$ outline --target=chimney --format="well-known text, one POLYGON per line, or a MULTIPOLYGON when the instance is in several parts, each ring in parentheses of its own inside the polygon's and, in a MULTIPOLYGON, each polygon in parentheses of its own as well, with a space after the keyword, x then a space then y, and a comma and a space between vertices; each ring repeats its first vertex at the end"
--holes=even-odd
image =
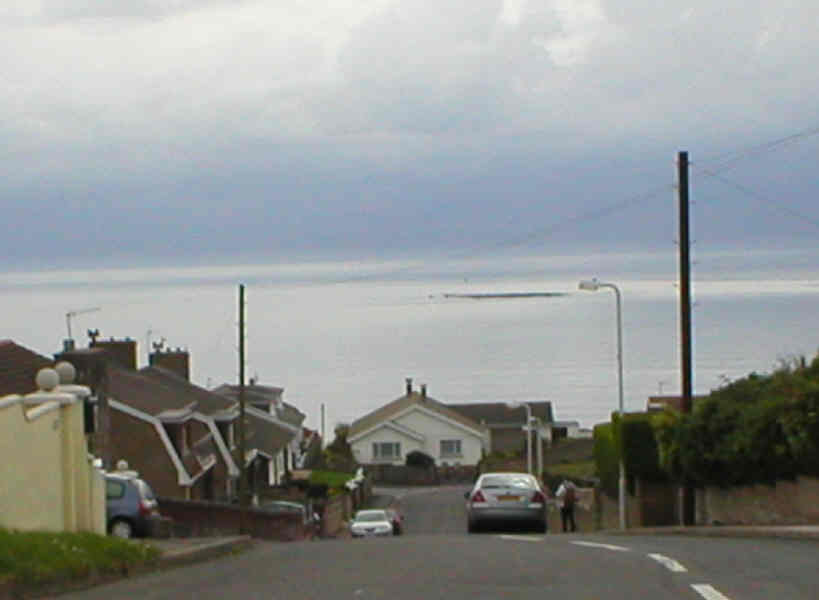
POLYGON ((188 351, 178 348, 175 350, 169 349, 165 351, 158 349, 151 353, 149 357, 149 365, 163 368, 174 373, 190 382, 190 357, 188 351))
POLYGON ((137 342, 128 338, 120 341, 110 337, 109 341, 92 339, 90 347, 95 348, 101 348, 107 351, 108 355, 113 359, 113 361, 126 368, 136 370, 137 368, 137 342))
POLYGON ((421 395, 422 399, 426 399, 427 395, 427 388, 426 384, 421 384, 420 389, 421 391, 421 395))
POLYGON ((409 378, 406 378, 406 394, 408 395, 412 394, 412 378, 407 377, 409 378))

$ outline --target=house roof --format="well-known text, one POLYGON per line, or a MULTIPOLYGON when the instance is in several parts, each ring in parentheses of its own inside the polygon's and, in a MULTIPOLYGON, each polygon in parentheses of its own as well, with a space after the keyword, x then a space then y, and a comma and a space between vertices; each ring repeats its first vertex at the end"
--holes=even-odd
MULTIPOLYGON (((282 400, 284 389, 278 387, 261 385, 253 383, 245 386, 245 402, 256 407, 262 407, 266 412, 272 404, 276 412, 276 415, 280 420, 297 428, 301 427, 306 415, 295 407, 282 400)), ((211 390, 215 393, 239 402, 239 386, 232 384, 223 384, 211 390)))
POLYGON ((270 455, 274 455, 283 448, 293 439, 294 435, 291 431, 276 423, 269 414, 248 406, 245 413, 245 445, 247 449, 257 449, 270 455))
MULTIPOLYGON (((495 426, 518 425, 526 422, 526 409, 522 406, 510 409, 506 403, 496 402, 494 403, 478 403, 452 404, 446 405, 451 409, 479 423, 484 423, 489 427, 495 426)), ((553 422, 553 415, 551 402, 525 402, 530 406, 533 417, 539 418, 545 423, 553 422)))
MULTIPOLYGON (((647 403, 647 411, 660 411, 668 407, 678 412, 682 411, 682 397, 678 395, 666 395, 662 396, 650 396, 647 403)), ((703 395, 696 395, 692 397, 692 404, 708 396, 703 395)))
POLYGON ((439 414, 476 431, 481 431, 485 428, 476 421, 429 396, 414 391, 400 397, 362 417, 351 424, 348 439, 356 436, 375 427, 381 423, 389 420, 400 413, 414 406, 419 406, 439 414))
POLYGON ((142 368, 139 373, 158 382, 180 394, 185 394, 191 401, 196 401, 196 410, 201 413, 215 418, 231 416, 235 416, 236 403, 222 395, 214 393, 192 383, 174 372, 162 367, 154 366, 142 368))
POLYGON ((17 344, 11 340, 0 340, 0 396, 15 394, 23 395, 37 390, 35 379, 37 373, 41 368, 54 366, 53 360, 17 344))
POLYGON ((197 400, 188 393, 182 393, 151 376, 144 373, 112 365, 108 374, 108 394, 118 401, 149 415, 156 417, 175 415, 180 416, 195 408, 197 400))

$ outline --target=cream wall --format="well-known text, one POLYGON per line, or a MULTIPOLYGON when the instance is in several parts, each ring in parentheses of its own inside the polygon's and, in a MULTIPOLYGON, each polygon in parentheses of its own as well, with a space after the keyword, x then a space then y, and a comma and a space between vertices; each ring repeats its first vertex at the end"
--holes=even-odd
POLYGON ((105 534, 105 492, 102 473, 89 462, 83 427, 82 404, 63 394, 53 394, 54 400, 49 400, 47 394, 39 393, 34 400, 11 396, 0 400, 0 519, 0 525, 9 529, 61 531, 91 531, 105 534))
POLYGON ((59 403, 54 402, 38 407, 26 407, 19 396, 16 401, 0 409, 0 504, 0 525, 8 529, 64 531, 62 449, 62 422, 59 403))
POLYGON ((354 457, 363 464, 384 463, 384 459, 375 460, 372 455, 372 444, 379 442, 401 442, 401 457, 391 464, 404 464, 407 454, 415 450, 419 450, 434 458, 437 466, 445 462, 451 465, 457 463, 461 465, 476 465, 481 458, 484 445, 484 438, 466 428, 448 421, 437 415, 428 414, 416 408, 391 420, 400 426, 422 435, 423 441, 414 438, 388 426, 382 426, 351 443, 354 457), (461 457, 440 457, 440 444, 441 440, 461 440, 461 457))
POLYGON ((382 426, 363 437, 350 444, 355 458, 359 462, 365 464, 388 464, 388 461, 381 459, 376 460, 373 456, 372 447, 373 443, 388 442, 399 442, 401 445, 400 450, 402 455, 390 464, 404 464, 407 454, 415 450, 423 450, 423 445, 417 440, 412 438, 389 427, 382 426))
POLYGON ((482 457, 483 439, 466 428, 443 419, 434 417, 422 411, 416 409, 393 420, 401 425, 424 434, 426 438, 422 451, 434 458, 438 466, 444 461, 451 465, 457 463, 461 465, 476 465, 482 457), (461 457, 441 457, 440 450, 440 444, 441 440, 461 440, 461 457))

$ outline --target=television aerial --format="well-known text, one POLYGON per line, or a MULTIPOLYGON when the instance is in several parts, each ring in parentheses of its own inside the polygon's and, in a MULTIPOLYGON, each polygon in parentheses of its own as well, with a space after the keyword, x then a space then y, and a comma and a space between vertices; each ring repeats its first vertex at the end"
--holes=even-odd
POLYGON ((67 339, 72 339, 71 324, 71 320, 78 315, 100 311, 102 309, 99 307, 90 307, 92 308, 87 308, 67 311, 66 316, 67 334, 67 339))

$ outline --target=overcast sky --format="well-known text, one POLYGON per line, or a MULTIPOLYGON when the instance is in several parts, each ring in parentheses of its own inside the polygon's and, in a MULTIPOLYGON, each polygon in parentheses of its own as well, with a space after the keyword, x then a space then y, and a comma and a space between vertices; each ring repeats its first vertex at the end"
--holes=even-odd
POLYGON ((532 250, 578 246, 649 248, 669 246, 675 237, 674 158, 678 149, 691 152, 695 229, 703 245, 813 244, 818 232, 819 100, 819 3, 800 0, 692 0, 677 7, 652 0, 472 0, 457 2, 419 0, 5 0, 0 5, 0 206, 5 224, 0 242, 0 261, 9 266, 57 261, 180 261, 250 256, 359 255, 470 251, 487 254, 504 247, 532 250), (793 134, 805 135, 759 151, 747 151, 793 134))

